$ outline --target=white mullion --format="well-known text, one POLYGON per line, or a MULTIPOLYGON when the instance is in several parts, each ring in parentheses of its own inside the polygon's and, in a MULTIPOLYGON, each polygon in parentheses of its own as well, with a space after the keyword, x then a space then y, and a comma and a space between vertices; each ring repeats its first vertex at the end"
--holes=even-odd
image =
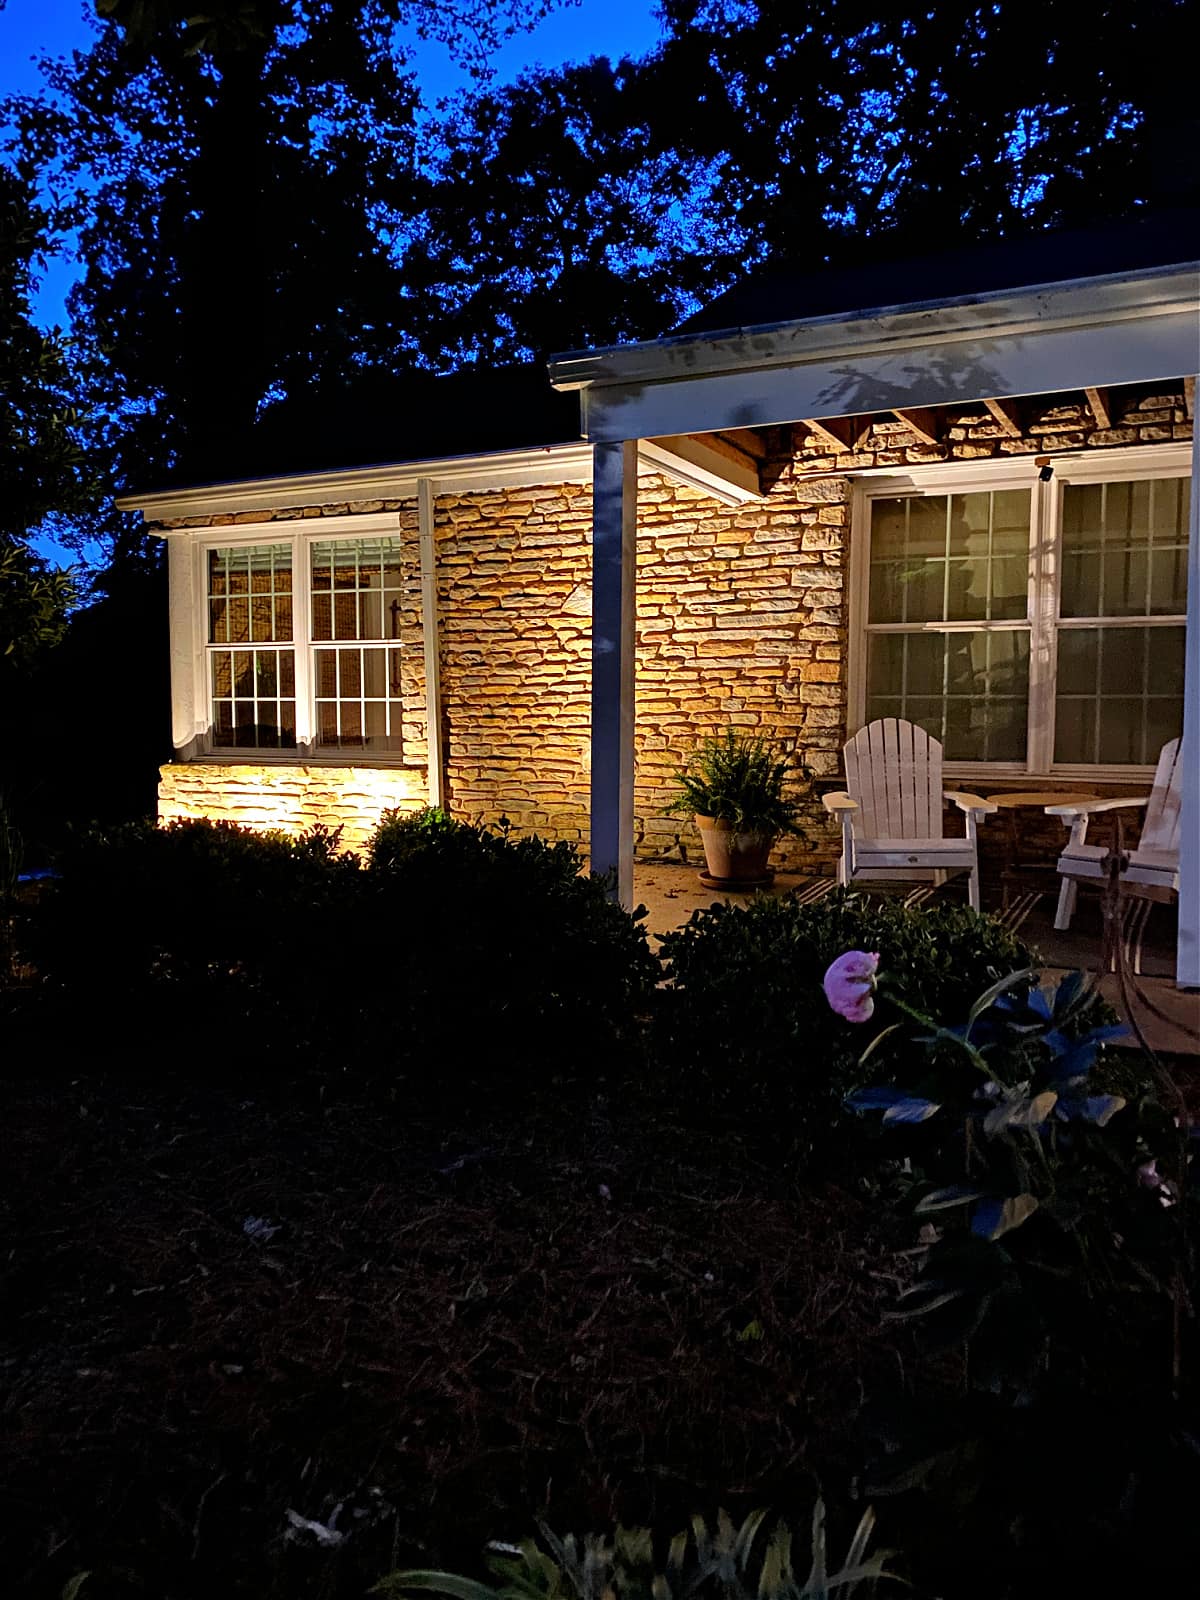
POLYGON ((315 675, 312 670, 311 609, 311 549, 314 542, 314 535, 298 533, 292 541, 293 577, 292 636, 293 666, 296 709, 296 744, 298 753, 303 753, 316 746, 316 717, 312 694, 315 675))
POLYGON ((1030 632, 1028 709, 1027 770, 1049 773, 1053 761, 1057 656, 1057 626, 1061 580, 1062 485, 1052 480, 1047 483, 1037 480, 1030 495, 1030 552, 1028 586, 1028 613, 1030 632))

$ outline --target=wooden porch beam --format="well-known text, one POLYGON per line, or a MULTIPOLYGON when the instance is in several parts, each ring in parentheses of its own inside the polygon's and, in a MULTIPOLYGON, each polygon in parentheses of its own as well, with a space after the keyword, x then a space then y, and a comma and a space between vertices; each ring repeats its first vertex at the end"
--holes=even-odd
POLYGON ((872 415, 859 415, 821 419, 801 418, 801 425, 815 435, 825 444, 839 453, 850 453, 860 443, 870 429, 873 419, 872 415))
POLYGON ((1084 391, 1097 426, 1107 430, 1113 426, 1113 415, 1108 388, 1088 387, 1084 391))
POLYGON ((935 445, 941 443, 941 415, 935 408, 926 408, 898 409, 894 410, 895 417, 912 431, 924 444, 935 445))
POLYGON ((982 402, 994 419, 999 423, 1006 434, 1011 437, 1020 437, 1022 430, 1019 408, 1015 401, 1007 399, 987 398, 982 402))

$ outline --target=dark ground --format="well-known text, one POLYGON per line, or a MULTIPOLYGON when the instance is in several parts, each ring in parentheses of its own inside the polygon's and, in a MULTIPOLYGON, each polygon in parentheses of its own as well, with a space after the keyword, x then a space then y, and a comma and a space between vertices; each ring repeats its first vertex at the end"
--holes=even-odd
POLYGON ((198 1089, 173 1083, 167 1044, 157 1074, 81 1064, 76 1077, 44 1059, 0 1062, 5 1083, 0 1434, 0 1566, 8 1593, 54 1597, 75 1572, 94 1571, 83 1595, 355 1596, 397 1562, 475 1567, 486 1538, 524 1536, 538 1514, 562 1531, 644 1520, 679 1527, 697 1507, 809 1506, 817 1478, 843 1496, 847 1422, 870 1381, 895 1382, 900 1348, 880 1320, 904 1273, 860 1202, 829 1184, 808 1191, 725 1136, 705 1138, 630 1095, 547 1093, 539 1109, 503 1102, 431 1115, 330 1096, 309 1078, 198 1089), (289 1510, 348 1533, 333 1550, 289 1529, 289 1510), (252 1238, 247 1219, 264 1219, 277 1233, 252 1238))

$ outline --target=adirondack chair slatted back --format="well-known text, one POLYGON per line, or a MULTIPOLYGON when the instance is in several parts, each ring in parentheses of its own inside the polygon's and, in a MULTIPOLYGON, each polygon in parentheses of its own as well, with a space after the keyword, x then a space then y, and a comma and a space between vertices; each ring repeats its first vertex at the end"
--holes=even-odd
POLYGON ((1175 739, 1164 746, 1159 757, 1149 803, 1146 809, 1139 848, 1178 852, 1180 839, 1181 797, 1183 766, 1180 758, 1182 739, 1175 739))
POLYGON ((908 840, 939 839, 943 837, 942 745, 923 730, 905 720, 886 718, 866 725, 844 747, 847 792, 860 808, 853 818, 853 830, 858 837, 908 840))

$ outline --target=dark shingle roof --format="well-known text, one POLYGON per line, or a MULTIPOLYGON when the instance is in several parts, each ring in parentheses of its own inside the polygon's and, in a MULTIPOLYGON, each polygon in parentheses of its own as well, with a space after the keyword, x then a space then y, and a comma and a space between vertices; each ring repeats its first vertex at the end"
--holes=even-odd
POLYGON ((181 462, 173 480, 176 485, 228 481, 543 447, 580 440, 578 397, 551 390, 542 365, 468 370, 441 378, 421 373, 393 374, 377 372, 271 405, 248 433, 213 443, 201 454, 181 462))
POLYGON ((676 335, 710 333, 931 301, 944 301, 1061 281, 1152 269, 1200 259, 1200 211, 1180 210, 1104 227, 1042 233, 924 256, 891 258, 878 252, 861 264, 807 269, 796 264, 767 264, 675 329, 676 335))

